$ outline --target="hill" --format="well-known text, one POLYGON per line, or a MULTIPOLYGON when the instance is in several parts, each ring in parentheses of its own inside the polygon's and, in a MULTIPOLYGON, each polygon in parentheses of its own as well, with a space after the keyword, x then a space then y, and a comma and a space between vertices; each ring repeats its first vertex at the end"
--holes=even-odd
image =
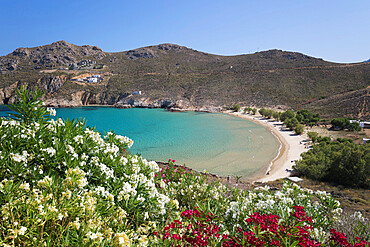
POLYGON ((153 107, 204 108, 231 106, 236 103, 264 107, 297 108, 312 108, 325 116, 332 117, 344 115, 369 119, 369 114, 360 113, 368 108, 368 95, 363 93, 370 84, 370 64, 365 63, 342 64, 329 62, 299 53, 276 50, 263 51, 252 54, 232 56, 223 56, 205 53, 182 46, 171 44, 161 44, 122 52, 108 53, 95 46, 77 46, 61 40, 49 45, 32 48, 19 48, 7 55, 0 58, 0 103, 14 102, 14 89, 23 84, 41 87, 46 93, 46 103, 55 106, 73 106, 93 104, 126 105, 153 107), (92 83, 70 80, 74 77, 86 73, 102 75, 103 81, 96 83, 92 83), (336 112, 331 111, 337 99, 341 102, 336 112), (141 91, 141 94, 134 95, 134 91, 141 91), (359 104, 353 102, 364 102, 359 104))

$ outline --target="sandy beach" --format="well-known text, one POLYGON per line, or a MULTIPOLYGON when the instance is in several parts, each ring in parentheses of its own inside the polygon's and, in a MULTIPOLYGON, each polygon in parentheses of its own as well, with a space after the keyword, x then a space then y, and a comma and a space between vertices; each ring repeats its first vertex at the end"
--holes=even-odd
POLYGON ((307 151, 304 144, 307 138, 305 134, 300 136, 293 133, 295 132, 282 129, 282 122, 273 121, 269 121, 260 117, 251 115, 245 114, 239 112, 237 113, 228 113, 231 115, 249 120, 250 120, 265 127, 270 130, 276 138, 279 143, 280 141, 280 147, 278 155, 271 161, 265 175, 259 178, 255 179, 255 182, 265 182, 272 181, 290 176, 290 172, 294 163, 293 161, 300 159, 300 154, 307 151))

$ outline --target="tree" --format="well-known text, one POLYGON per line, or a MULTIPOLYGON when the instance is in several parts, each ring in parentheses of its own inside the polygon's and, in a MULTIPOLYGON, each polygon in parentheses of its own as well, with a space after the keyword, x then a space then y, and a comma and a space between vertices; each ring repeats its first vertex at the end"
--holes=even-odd
POLYGON ((280 118, 279 112, 274 112, 273 114, 273 118, 277 120, 278 122, 279 120, 279 116, 280 118))
POLYGON ((333 119, 332 119, 330 123, 331 123, 334 128, 338 128, 342 130, 344 130, 350 123, 348 119, 344 118, 335 118, 333 119))
POLYGON ((315 114, 312 112, 306 109, 302 110, 299 110, 296 115, 297 120, 301 123, 303 124, 307 124, 313 122, 313 123, 317 123, 320 119, 320 115, 319 114, 315 114))
POLYGON ((304 126, 301 124, 297 124, 297 125, 294 130, 297 135, 300 135, 304 133, 304 126))
POLYGON ((284 112, 283 112, 280 117, 280 120, 284 122, 286 119, 295 117, 295 113, 293 111, 289 110, 288 110, 284 112))
POLYGON ((350 123, 347 127, 349 131, 361 131, 362 129, 359 124, 358 122, 354 122, 350 123))
POLYGON ((362 128, 360 126, 358 122, 354 122, 350 123, 350 120, 346 118, 336 118, 331 120, 331 123, 334 128, 337 128, 341 130, 347 129, 350 131, 361 131, 362 128))
POLYGON ((346 138, 337 138, 337 141, 341 143, 348 142, 354 143, 353 142, 353 140, 346 138))
POLYGON ((271 110, 266 110, 266 113, 265 114, 268 119, 271 119, 273 115, 273 112, 275 111, 271 110))
POLYGON ((260 115, 264 117, 266 113, 266 109, 262 108, 261 109, 260 108, 258 112, 260 113, 260 115))
POLYGON ((252 108, 253 115, 256 115, 257 109, 256 108, 252 108))
POLYGON ((239 112, 241 107, 240 106, 239 104, 235 104, 232 109, 234 112, 239 112))
POLYGON ((331 142, 331 138, 327 136, 325 137, 318 136, 317 141, 320 143, 330 143, 331 142))
POLYGON ((341 142, 322 142, 318 145, 314 145, 312 149, 302 154, 302 159, 298 161, 293 168, 300 174, 307 177, 315 180, 333 182, 347 186, 353 186, 366 188, 370 188, 370 144, 366 144, 360 145, 352 143, 348 141, 341 142))
POLYGON ((313 143, 315 143, 319 140, 318 139, 319 136, 317 132, 308 132, 307 135, 313 143))
POLYGON ((299 123, 297 119, 294 116, 293 118, 289 118, 285 119, 284 123, 288 129, 289 128, 290 130, 294 130, 299 123))
POLYGON ((252 108, 251 107, 245 107, 244 109, 244 113, 247 113, 247 111, 249 115, 250 113, 252 110, 252 108))

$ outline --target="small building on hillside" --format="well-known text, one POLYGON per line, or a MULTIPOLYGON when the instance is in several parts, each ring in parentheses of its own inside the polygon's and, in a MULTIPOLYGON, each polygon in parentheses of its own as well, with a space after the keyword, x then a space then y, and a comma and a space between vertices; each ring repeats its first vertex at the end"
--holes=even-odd
POLYGON ((360 125, 362 128, 369 129, 370 129, 370 122, 365 122, 361 122, 360 125), (361 124, 361 123, 364 125, 362 127, 361 124))
POLYGON ((141 95, 143 93, 140 91, 136 91, 135 90, 134 95, 141 95))
POLYGON ((98 75, 93 75, 93 78, 100 78, 102 76, 98 75))

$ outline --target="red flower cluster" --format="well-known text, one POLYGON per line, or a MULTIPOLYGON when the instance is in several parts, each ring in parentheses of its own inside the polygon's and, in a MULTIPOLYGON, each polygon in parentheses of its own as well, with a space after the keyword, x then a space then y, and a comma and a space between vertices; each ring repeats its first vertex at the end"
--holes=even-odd
POLYGON ((356 243, 353 245, 348 242, 347 238, 344 233, 337 232, 335 229, 332 229, 331 231, 330 229, 331 235, 330 239, 333 240, 335 244, 345 247, 368 247, 370 246, 370 242, 365 241, 360 239, 361 238, 356 237, 357 243, 356 243))
POLYGON ((283 222, 279 223, 279 216, 271 214, 269 215, 264 214, 262 215, 258 212, 251 215, 246 221, 249 226, 250 231, 239 228, 238 233, 234 236, 230 236, 222 245, 226 247, 253 246, 280 246, 286 243, 298 241, 299 246, 309 247, 310 246, 320 246, 320 243, 310 239, 308 231, 314 228, 308 223, 312 223, 311 217, 307 217, 302 206, 296 206, 289 224, 283 222))
POLYGON ((161 179, 166 183, 173 182, 178 182, 180 178, 184 177, 185 178, 190 175, 190 172, 186 167, 182 166, 173 166, 173 163, 171 163, 176 161, 171 159, 169 161, 169 166, 162 168, 161 168, 159 172, 155 174, 155 177, 157 177, 161 179))
MULTIPOLYGON (((290 219, 285 222, 279 221, 279 216, 272 214, 268 215, 257 212, 251 215, 246 221, 248 228, 247 230, 240 227, 232 234, 225 234, 221 235, 219 226, 212 213, 206 213, 196 208, 193 210, 186 210, 181 213, 181 217, 186 223, 176 220, 165 227, 163 234, 163 241, 168 241, 173 246, 213 246, 232 247, 255 246, 259 247, 266 246, 277 246, 296 245, 304 247, 316 247, 322 244, 311 239, 309 234, 313 230, 311 217, 307 217, 303 206, 295 206, 290 219)), ((331 230, 332 237, 330 238, 335 246, 350 247, 364 247, 369 246, 369 242, 364 241, 357 238, 357 243, 351 245, 344 234, 331 230)), ((159 237, 157 233, 155 235, 159 237)))
POLYGON ((185 227, 183 225, 181 221, 176 220, 164 228, 163 240, 169 239, 175 243, 181 242, 186 244, 184 245, 195 246, 209 246, 211 240, 216 240, 213 238, 220 238, 219 230, 219 226, 212 223, 213 217, 212 213, 205 213, 196 208, 193 210, 186 210, 181 213, 181 217, 189 220, 189 224, 185 227), (176 233, 169 233, 184 228, 184 234, 180 235, 176 233))
POLYGON ((303 206, 294 206, 295 211, 290 214, 292 215, 300 221, 305 221, 311 223, 312 223, 312 219, 311 217, 307 217, 303 206))

